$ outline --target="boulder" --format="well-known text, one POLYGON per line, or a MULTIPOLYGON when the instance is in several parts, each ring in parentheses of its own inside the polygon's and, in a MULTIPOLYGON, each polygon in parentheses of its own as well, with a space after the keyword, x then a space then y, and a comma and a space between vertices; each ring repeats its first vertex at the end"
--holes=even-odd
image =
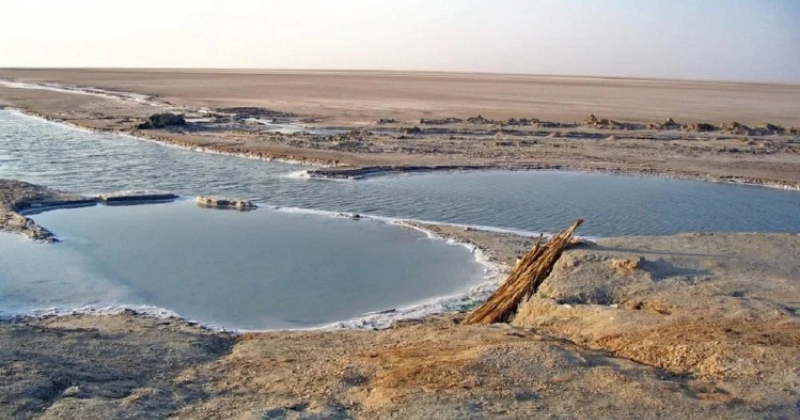
POLYGON ((164 128, 172 126, 182 126, 187 124, 186 121, 182 115, 171 113, 152 114, 145 123, 140 124, 137 128, 142 129, 155 129, 164 128))

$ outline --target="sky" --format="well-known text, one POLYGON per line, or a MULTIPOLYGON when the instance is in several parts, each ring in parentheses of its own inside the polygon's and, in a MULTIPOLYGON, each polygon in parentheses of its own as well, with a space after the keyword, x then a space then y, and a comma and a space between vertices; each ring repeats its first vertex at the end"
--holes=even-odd
POLYGON ((0 0, 0 67, 110 67, 405 70, 483 72, 781 82, 800 83, 800 0, 395 0, 227 0, 0 0))

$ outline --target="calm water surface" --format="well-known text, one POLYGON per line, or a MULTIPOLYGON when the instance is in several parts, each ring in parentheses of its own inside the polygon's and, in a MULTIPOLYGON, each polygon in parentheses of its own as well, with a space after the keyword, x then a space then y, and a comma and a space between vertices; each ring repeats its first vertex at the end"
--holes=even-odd
POLYGON ((33 119, 7 111, 0 111, 0 178, 16 178, 40 184, 86 193, 133 189, 159 189, 187 195, 214 194, 252 199, 273 205, 365 213, 385 216, 508 228, 537 232, 552 232, 563 228, 580 216, 588 220, 580 232, 585 235, 610 236, 641 234, 667 234, 692 231, 800 232, 800 193, 763 188, 666 179, 559 172, 508 172, 496 171, 395 176, 356 182, 312 181, 288 176, 303 169, 299 166, 188 151, 121 136, 84 132, 33 119))
POLYGON ((43 308, 71 309, 86 306, 138 305, 165 308, 210 325, 242 329, 300 328, 323 325, 373 312, 415 304, 437 296, 461 294, 484 281, 484 270, 466 247, 428 239, 424 233, 376 221, 340 219, 330 217, 287 213, 264 209, 248 212, 198 208, 192 201, 167 204, 127 206, 103 206, 52 211, 33 216, 40 223, 57 232, 65 241, 57 244, 39 244, 8 234, 0 234, 0 309, 10 313, 24 313, 43 308))
POLYGON ((691 231, 723 231, 800 232, 800 193, 773 189, 653 178, 558 172, 510 172, 496 171, 395 176, 356 182, 316 181, 292 178, 290 174, 300 171, 303 167, 177 149, 122 136, 84 132, 33 119, 7 111, 0 111, 0 178, 14 178, 85 193, 133 189, 159 189, 186 195, 212 194, 246 198, 274 205, 372 214, 384 216, 548 232, 560 230, 580 216, 588 220, 580 232, 585 235, 612 236, 635 234, 668 234, 691 231))

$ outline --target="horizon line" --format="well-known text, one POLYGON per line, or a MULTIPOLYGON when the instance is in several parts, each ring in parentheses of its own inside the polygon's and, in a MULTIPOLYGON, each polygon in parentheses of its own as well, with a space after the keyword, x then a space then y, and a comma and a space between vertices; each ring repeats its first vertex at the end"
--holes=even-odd
POLYGON ((91 66, 44 67, 36 66, 15 66, 13 67, 0 67, 0 71, 8 70, 13 71, 56 71, 60 70, 71 71, 165 71, 206 72, 264 72, 307 73, 384 73, 407 74, 447 74, 489 76, 506 76, 527 77, 619 80, 657 81, 680 82, 721 83, 756 85, 800 86, 800 81, 775 81, 728 79, 696 79, 676 77, 630 76, 618 76, 575 74, 554 74, 511 72, 473 71, 451 70, 413 70, 391 69, 330 69, 316 68, 312 69, 290 68, 220 67, 113 67, 91 66))

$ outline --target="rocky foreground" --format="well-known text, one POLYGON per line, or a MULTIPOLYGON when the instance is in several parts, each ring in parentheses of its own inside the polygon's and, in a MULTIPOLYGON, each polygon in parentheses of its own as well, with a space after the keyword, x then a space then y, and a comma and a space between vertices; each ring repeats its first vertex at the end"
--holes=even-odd
MULTIPOLYGON (((732 419, 797 418, 800 414, 800 304, 800 235, 687 234, 671 236, 613 238, 567 250, 537 294, 522 305, 511 325, 462 326, 463 312, 398 323, 385 331, 286 331, 240 334, 210 331, 178 319, 150 319, 131 312, 110 316, 79 315, 45 318, 21 318, 0 322, 0 418, 31 419, 183 418, 188 419, 331 419, 706 418, 732 419)), ((533 238, 444 226, 425 225, 437 234, 480 246, 491 259, 509 266, 533 244, 533 238)), ((4 184, 5 197, 42 197, 27 184, 4 184)))

